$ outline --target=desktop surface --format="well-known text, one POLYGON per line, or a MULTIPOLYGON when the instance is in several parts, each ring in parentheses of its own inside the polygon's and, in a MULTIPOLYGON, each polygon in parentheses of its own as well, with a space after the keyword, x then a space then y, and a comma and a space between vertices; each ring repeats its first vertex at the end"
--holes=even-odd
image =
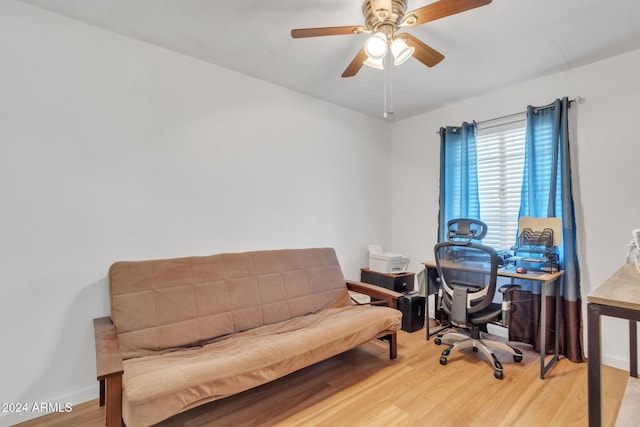
MULTIPOLYGON (((516 268, 510 268, 500 267, 498 270, 498 275, 504 277, 509 277, 523 279, 535 280, 545 282, 552 282, 564 274, 564 270, 560 270, 555 272, 548 272, 536 270, 530 270, 525 273, 517 273, 516 268)), ((435 261, 427 261, 422 263, 424 266, 433 268, 437 266, 435 261)), ((453 263, 461 265, 459 266, 464 268, 465 264, 471 267, 468 262, 453 263)))
POLYGON ((640 275, 634 263, 630 263, 624 265, 601 285, 590 293, 587 298, 588 302, 616 307, 632 309, 640 311, 640 275))

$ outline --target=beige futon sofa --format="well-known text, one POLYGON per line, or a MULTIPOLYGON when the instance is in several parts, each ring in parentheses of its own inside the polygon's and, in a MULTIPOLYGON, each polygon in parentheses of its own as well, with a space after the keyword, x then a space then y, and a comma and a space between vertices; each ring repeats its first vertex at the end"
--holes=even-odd
POLYGON ((366 284, 345 281, 334 250, 330 248, 276 250, 159 260, 118 262, 109 269, 111 317, 95 319, 97 377, 100 382, 100 405, 106 405, 106 425, 119 427, 123 421, 130 427, 151 425, 194 407, 258 386, 377 338, 388 338, 391 358, 395 358, 397 350, 396 333, 401 324, 401 312, 394 309, 398 293, 366 284), (353 304, 348 289, 388 301, 389 307, 353 304))

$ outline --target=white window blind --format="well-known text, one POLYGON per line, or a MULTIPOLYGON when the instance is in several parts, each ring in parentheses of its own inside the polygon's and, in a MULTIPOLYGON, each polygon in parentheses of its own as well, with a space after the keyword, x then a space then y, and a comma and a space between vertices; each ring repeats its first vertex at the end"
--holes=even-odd
POLYGON ((526 120, 524 112, 521 116, 510 116, 507 123, 497 123, 493 121, 478 126, 477 139, 478 179, 481 220, 487 224, 488 232, 482 243, 497 249, 508 249, 515 244, 518 227, 518 216, 520 205, 521 190, 523 175, 525 146, 526 120))

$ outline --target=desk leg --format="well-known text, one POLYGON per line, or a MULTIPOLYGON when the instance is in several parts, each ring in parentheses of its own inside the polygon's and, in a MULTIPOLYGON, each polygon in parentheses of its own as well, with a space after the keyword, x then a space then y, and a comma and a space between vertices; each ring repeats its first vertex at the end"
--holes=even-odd
POLYGON ((430 303, 429 298, 430 296, 428 290, 428 282, 426 286, 427 289, 425 293, 426 294, 425 303, 425 324, 426 336, 426 340, 429 340, 431 335, 430 334, 430 311, 429 307, 430 303))
POLYGON ((433 267, 427 267, 425 271, 425 289, 426 296, 425 301, 425 320, 426 340, 430 340, 430 337, 450 328, 451 327, 450 323, 446 325, 439 325, 442 326, 433 332, 430 329, 430 321, 429 298, 430 295, 429 290, 429 283, 433 280, 435 293, 433 294, 434 298, 434 321, 436 321, 435 316, 438 310, 440 286, 436 284, 439 280, 437 270, 433 267))
POLYGON ((544 380, 545 367, 546 345, 546 312, 547 314, 546 305, 546 290, 547 284, 542 282, 541 287, 541 298, 540 321, 540 325, 541 329, 540 336, 540 378, 544 380))
POLYGON ((561 281, 562 279, 558 278, 553 285, 554 287, 556 303, 555 318, 555 352, 554 356, 556 360, 559 358, 559 353, 560 321, 561 299, 560 293, 561 281))
POLYGON ((634 320, 629 320, 630 347, 630 376, 638 378, 637 353, 637 322, 634 320))
POLYGON ((541 309, 540 313, 541 319, 541 330, 540 335, 541 339, 540 350, 540 366, 541 364, 540 378, 544 379, 546 373, 559 359, 560 306, 561 308, 560 293, 560 280, 556 279, 555 281, 542 283, 541 288, 541 309), (545 365, 546 353, 546 316, 547 312, 546 295, 546 290, 547 286, 554 286, 553 294, 555 298, 555 330, 554 353, 550 361, 545 365))
POLYGON ((602 422, 601 405, 601 323, 599 310, 599 306, 592 303, 587 303, 588 327, 588 405, 589 427, 600 427, 602 422))

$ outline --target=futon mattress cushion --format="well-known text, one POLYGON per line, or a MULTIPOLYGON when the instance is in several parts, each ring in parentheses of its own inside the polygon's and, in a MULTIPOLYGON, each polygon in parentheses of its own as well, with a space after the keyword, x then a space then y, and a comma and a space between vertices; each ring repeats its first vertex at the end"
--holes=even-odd
POLYGON ((324 309, 316 313, 295 318, 224 337, 200 347, 179 350, 168 353, 131 359, 124 361, 123 394, 123 418, 128 427, 151 425, 171 416, 207 402, 229 396, 268 382, 362 344, 380 335, 381 331, 396 331, 400 328, 402 313, 394 309, 374 306, 344 306, 346 307, 324 309))

